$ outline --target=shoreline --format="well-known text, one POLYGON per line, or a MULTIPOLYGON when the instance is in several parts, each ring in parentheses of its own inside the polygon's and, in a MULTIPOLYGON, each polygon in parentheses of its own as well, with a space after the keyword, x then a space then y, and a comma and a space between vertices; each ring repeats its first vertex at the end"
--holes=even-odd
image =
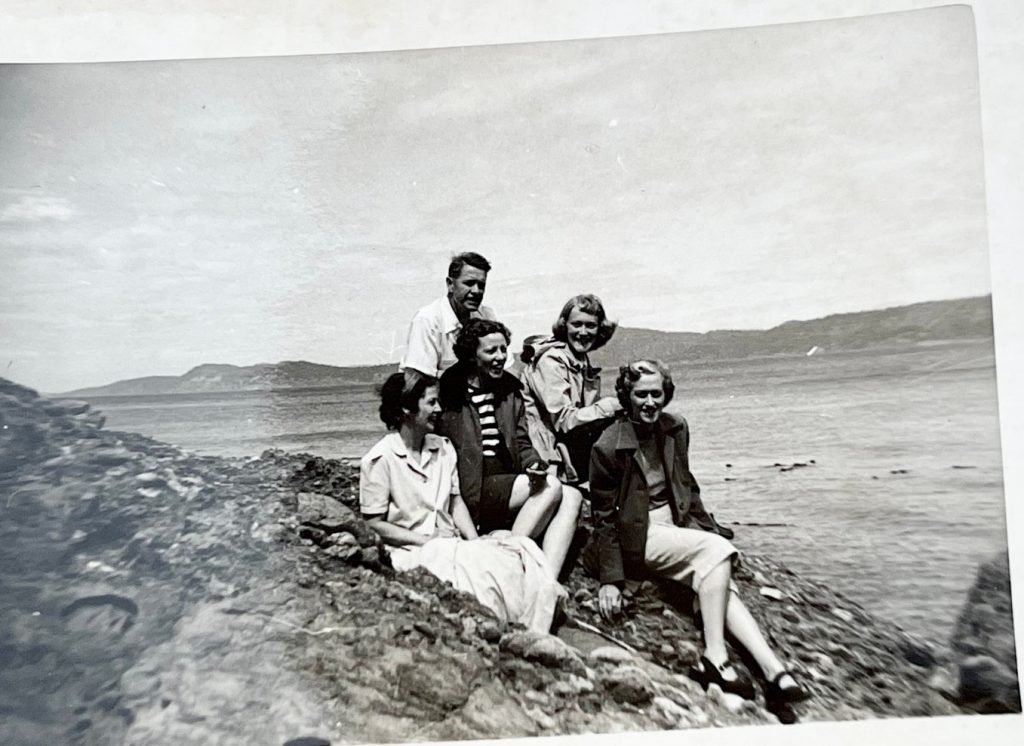
MULTIPOLYGON (((621 648, 498 629, 487 611, 424 573, 393 574, 378 541, 354 511, 357 471, 350 465, 309 455, 268 452, 257 458, 203 457, 147 437, 103 429, 103 417, 81 402, 50 402, 21 387, 0 380, 0 486, 7 511, 0 548, 11 581, 1 615, 9 664, 0 675, 13 717, 0 728, 7 742, 93 744, 125 739, 155 744, 210 740, 267 742, 314 734, 329 739, 387 741, 659 729, 780 722, 760 704, 703 692, 683 675, 700 646, 689 612, 651 583, 632 587, 629 620, 608 632, 638 652, 627 656, 621 648)), ((936 642, 923 641, 869 615, 858 604, 767 559, 750 555, 736 580, 760 623, 815 696, 793 713, 800 722, 965 713, 956 652, 936 642)), ((569 581, 571 618, 601 626, 594 605, 597 584, 577 566, 569 581)), ((976 662, 972 672, 983 676, 988 661, 976 662)))

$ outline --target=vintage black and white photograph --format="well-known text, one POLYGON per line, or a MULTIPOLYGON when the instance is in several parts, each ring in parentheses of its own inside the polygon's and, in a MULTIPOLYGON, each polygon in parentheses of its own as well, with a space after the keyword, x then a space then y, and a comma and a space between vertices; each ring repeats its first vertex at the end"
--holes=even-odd
POLYGON ((1021 713, 1013 621, 997 381, 977 23, 968 5, 897 13, 678 33, 333 54, 0 65, 0 741, 11 744, 327 744, 443 741, 1021 713))

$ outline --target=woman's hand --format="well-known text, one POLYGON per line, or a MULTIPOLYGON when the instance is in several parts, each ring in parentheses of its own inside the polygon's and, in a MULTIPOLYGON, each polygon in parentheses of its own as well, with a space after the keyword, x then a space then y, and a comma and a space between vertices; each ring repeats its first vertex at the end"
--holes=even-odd
POLYGON ((544 487, 548 474, 546 462, 539 460, 535 460, 525 467, 525 472, 528 477, 530 485, 531 493, 535 493, 544 487))
POLYGON ((603 397, 596 403, 604 408, 614 413, 618 413, 624 411, 624 409, 617 397, 606 396, 608 397, 603 397))
POLYGON ((617 586, 613 584, 605 584, 600 587, 598 598, 599 602, 599 609, 602 616, 606 619, 610 621, 621 613, 621 592, 617 586))

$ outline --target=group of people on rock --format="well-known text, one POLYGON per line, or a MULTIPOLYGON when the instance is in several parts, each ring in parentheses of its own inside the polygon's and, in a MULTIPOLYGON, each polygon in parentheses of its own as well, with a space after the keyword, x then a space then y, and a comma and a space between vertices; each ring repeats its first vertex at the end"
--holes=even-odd
POLYGON ((613 396, 601 396, 599 372, 588 355, 611 340, 616 328, 596 295, 576 295, 565 303, 548 335, 525 338, 518 377, 509 371, 511 332, 483 302, 490 265, 479 253, 457 254, 449 264, 446 295, 418 310, 412 321, 401 369, 381 386, 380 417, 390 432, 361 459, 360 496, 362 515, 388 546, 397 571, 421 567, 475 597, 503 622, 519 622, 540 633, 549 631, 567 596, 558 578, 572 569, 565 566, 585 498, 590 500, 600 586, 597 605, 609 621, 621 614, 624 580, 655 575, 692 587, 706 648, 690 674, 702 684, 753 699, 754 685, 731 664, 725 641, 726 629, 757 663, 765 679, 765 699, 788 703, 806 699, 807 693, 775 655, 730 579, 738 554, 730 530, 719 525, 705 509, 688 461, 689 431, 685 419, 665 412, 676 390, 670 370, 655 359, 632 361, 620 367, 613 396))

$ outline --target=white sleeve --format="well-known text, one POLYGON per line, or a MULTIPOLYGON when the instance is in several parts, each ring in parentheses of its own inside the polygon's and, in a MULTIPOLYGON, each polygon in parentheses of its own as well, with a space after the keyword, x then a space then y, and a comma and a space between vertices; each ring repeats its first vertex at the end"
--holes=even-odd
POLYGON ((400 369, 413 369, 430 376, 435 377, 439 376, 439 367, 442 355, 440 334, 435 320, 421 310, 414 317, 410 326, 405 350, 400 369))
POLYGON ((387 465, 384 458, 366 456, 361 461, 359 487, 360 511, 365 515, 385 515, 389 512, 390 494, 390 482, 387 465))

